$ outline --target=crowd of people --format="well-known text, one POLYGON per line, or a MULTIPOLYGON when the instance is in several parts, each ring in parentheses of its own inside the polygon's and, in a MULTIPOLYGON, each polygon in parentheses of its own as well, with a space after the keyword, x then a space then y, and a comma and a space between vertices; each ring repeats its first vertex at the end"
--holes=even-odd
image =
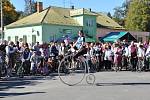
POLYGON ((150 43, 140 43, 142 42, 137 43, 131 42, 121 41, 117 41, 114 43, 102 43, 98 42, 96 43, 84 42, 84 37, 80 34, 79 37, 77 41, 68 43, 69 42, 62 42, 60 43, 54 42, 39 44, 39 42, 38 42, 33 45, 27 44, 29 43, 18 42, 18 41, 15 43, 11 41, 2 41, 0 45, 0 76, 5 76, 10 77, 16 74, 19 68, 22 67, 24 68, 24 75, 38 75, 36 74, 45 75, 49 75, 50 73, 57 72, 57 69, 61 60, 65 55, 68 52, 74 52, 75 55, 76 53, 82 44, 86 48, 86 52, 82 53, 89 62, 91 72, 104 71, 113 71, 111 70, 118 71, 124 70, 137 71, 148 71, 150 68, 150 43))

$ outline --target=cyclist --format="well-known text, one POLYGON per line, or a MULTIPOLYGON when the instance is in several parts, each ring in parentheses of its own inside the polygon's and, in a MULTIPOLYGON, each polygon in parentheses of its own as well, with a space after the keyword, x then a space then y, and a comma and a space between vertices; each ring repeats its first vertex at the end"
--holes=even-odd
POLYGON ((82 30, 78 32, 78 36, 79 36, 77 40, 74 45, 74 49, 75 48, 78 50, 76 54, 75 53, 74 58, 76 58, 87 53, 87 48, 85 46, 85 39, 84 35, 83 30, 82 30))

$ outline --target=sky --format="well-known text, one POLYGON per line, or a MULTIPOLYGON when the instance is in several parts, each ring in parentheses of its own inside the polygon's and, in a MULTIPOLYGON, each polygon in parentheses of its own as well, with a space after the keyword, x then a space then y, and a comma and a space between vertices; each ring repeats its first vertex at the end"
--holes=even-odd
MULTIPOLYGON (((86 9, 90 8, 94 11, 99 12, 103 12, 105 13, 110 12, 112 15, 114 12, 114 10, 113 9, 118 6, 121 6, 124 1, 124 0, 33 0, 36 1, 42 1, 43 3, 44 8, 46 8, 50 6, 68 7, 71 7, 69 6, 74 5, 76 9, 77 8, 88 8, 86 9), (65 1, 65 3, 63 2, 65 1)), ((24 11, 24 7, 25 3, 24 0, 10 0, 17 10, 22 11, 24 11)))

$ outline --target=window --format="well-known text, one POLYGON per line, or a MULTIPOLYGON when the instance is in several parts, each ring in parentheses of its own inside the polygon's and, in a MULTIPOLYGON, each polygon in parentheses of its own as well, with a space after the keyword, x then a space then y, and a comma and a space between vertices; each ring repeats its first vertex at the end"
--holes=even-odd
POLYGON ((146 41, 149 41, 149 36, 146 36, 146 41))
POLYGON ((9 35, 8 37, 8 41, 11 41, 11 37, 9 35))
POLYGON ((2 34, 0 32, 0 39, 2 39, 2 34))
POLYGON ((18 36, 15 36, 15 42, 17 42, 19 38, 18 36))
POLYGON ((138 42, 143 42, 143 38, 142 37, 138 37, 138 42))
POLYGON ((72 30, 70 29, 63 29, 63 33, 66 34, 71 34, 72 32, 72 30))
POLYGON ((86 26, 90 25, 88 24, 88 20, 86 20, 86 26))
POLYGON ((36 35, 32 35, 32 43, 36 43, 36 35))
POLYGON ((93 26, 94 26, 95 21, 92 19, 87 19, 86 22, 86 26, 90 26, 88 27, 93 26))
POLYGON ((134 34, 135 39, 137 40, 138 39, 136 34, 135 36, 134 34))
POLYGON ((25 35, 23 35, 23 42, 26 43, 27 41, 27 36, 25 35))

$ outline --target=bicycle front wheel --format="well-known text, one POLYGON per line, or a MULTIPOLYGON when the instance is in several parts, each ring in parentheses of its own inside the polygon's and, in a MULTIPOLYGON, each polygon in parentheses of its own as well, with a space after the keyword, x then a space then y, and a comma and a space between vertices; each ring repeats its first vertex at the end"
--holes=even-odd
POLYGON ((95 75, 94 74, 90 74, 86 76, 86 82, 91 85, 93 85, 95 82, 95 75))
POLYGON ((73 55, 67 55, 69 56, 65 56, 61 61, 58 68, 58 74, 61 81, 63 83, 67 85, 72 86, 79 84, 84 79, 86 72, 86 67, 85 60, 81 58, 78 58, 74 60, 73 57, 73 55))

